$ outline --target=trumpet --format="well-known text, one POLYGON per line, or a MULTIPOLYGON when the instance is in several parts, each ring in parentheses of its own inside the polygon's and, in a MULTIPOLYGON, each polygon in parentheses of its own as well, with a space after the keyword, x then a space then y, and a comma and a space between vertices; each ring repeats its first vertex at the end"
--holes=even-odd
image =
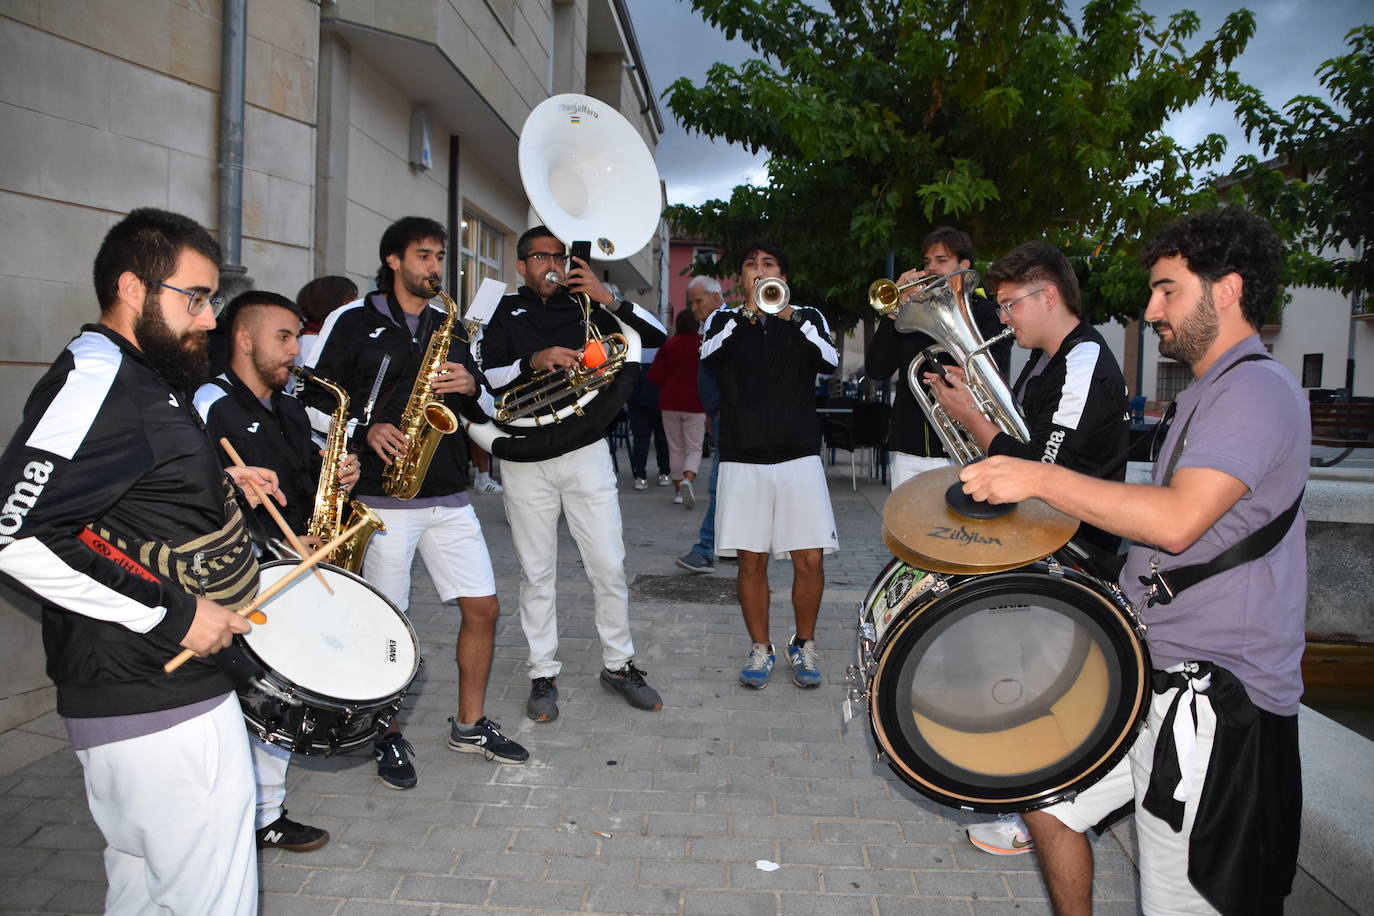
POLYGON ((871 307, 877 312, 883 315, 888 315, 902 307, 901 297, 904 292, 917 287, 922 293, 931 289, 944 280, 943 276, 932 275, 924 277, 899 285, 892 280, 884 278, 876 280, 870 285, 868 292, 868 300, 871 307))
POLYGON ((788 306, 790 299, 790 290, 786 282, 776 277, 759 278, 755 284, 752 297, 752 303, 757 310, 766 314, 774 315, 779 313, 788 306))

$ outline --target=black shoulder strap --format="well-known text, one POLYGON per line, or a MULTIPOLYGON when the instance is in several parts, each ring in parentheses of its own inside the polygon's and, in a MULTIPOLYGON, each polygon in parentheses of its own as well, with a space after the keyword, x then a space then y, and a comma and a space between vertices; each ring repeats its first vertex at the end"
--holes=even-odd
MULTIPOLYGON (((1222 572, 1265 556, 1283 540, 1295 519, 1305 492, 1305 487, 1293 503, 1282 513, 1260 528, 1255 530, 1208 562, 1164 571, 1155 571, 1151 577, 1140 576, 1141 583, 1150 589, 1148 605, 1167 604, 1181 591, 1222 572)), ((1171 478, 1174 468, 1181 455, 1188 427, 1192 418, 1191 413, 1178 438, 1163 479, 1165 486, 1171 478)), ((1217 378, 1244 362, 1272 359, 1269 354, 1248 354, 1234 362, 1220 373, 1217 378)), ((1171 415, 1175 407, 1172 403, 1166 417, 1171 415)))

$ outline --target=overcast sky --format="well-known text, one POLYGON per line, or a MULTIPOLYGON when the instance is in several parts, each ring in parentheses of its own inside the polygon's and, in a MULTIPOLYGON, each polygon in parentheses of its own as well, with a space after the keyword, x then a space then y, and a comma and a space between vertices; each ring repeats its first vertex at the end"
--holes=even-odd
MULTIPOLYGON (((1256 14, 1257 31, 1236 66, 1244 80, 1260 89, 1269 105, 1280 107, 1296 94, 1321 94, 1314 73, 1322 61, 1346 52, 1344 36, 1353 27, 1374 20, 1369 0, 1253 0, 1244 4, 1256 14)), ((655 94, 660 94, 681 75, 700 85, 708 68, 717 61, 736 64, 754 55, 742 40, 727 41, 723 34, 704 23, 686 0, 626 0, 655 94)), ((685 133, 659 98, 666 129, 657 152, 658 167, 672 203, 699 204, 710 198, 726 198, 736 184, 766 181, 765 155, 751 155, 743 148, 685 133)), ((1246 145, 1229 111, 1198 106, 1177 115, 1168 126, 1170 134, 1187 146, 1216 130, 1231 139, 1225 163, 1230 164, 1239 153, 1260 151, 1246 145)), ((1202 24, 1196 40, 1212 36, 1228 11, 1242 5, 1203 0, 1173 2, 1145 0, 1146 9, 1161 19, 1180 7, 1199 11, 1202 24)))

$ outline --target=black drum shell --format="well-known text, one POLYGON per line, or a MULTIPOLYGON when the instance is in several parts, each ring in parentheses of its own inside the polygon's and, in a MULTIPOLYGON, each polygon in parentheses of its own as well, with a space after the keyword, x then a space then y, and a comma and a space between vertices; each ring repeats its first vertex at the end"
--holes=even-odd
POLYGON ((1133 612, 1116 591, 1086 574, 1042 562, 1008 572, 979 576, 942 576, 922 572, 895 560, 882 572, 861 609, 860 665, 866 672, 870 730, 890 769, 919 793, 947 806, 998 813, 1033 810, 1071 797, 1106 774, 1127 752, 1148 708, 1150 661, 1133 612), (1024 611, 1058 631, 1062 670, 1045 669, 1036 695, 1046 699, 1003 708, 995 698, 1004 681, 978 680, 988 655, 1014 652, 1019 630, 1010 621, 1024 611), (1030 746, 1028 759, 1043 758, 1055 742, 1040 740, 1050 733, 1070 730, 1051 724, 1062 721, 1085 732, 1076 743, 1064 738, 1068 753, 1024 769, 1016 751, 1030 746), (966 666, 940 640, 959 645, 958 628, 979 628, 987 643, 966 666), (890 607, 875 607, 904 570, 916 576, 902 579, 890 607), (976 672, 970 688, 945 687, 969 667, 976 672), (1064 710, 1099 706, 1097 716, 1074 716, 1064 710), (938 685, 939 698, 918 689, 917 682, 938 685), (991 620, 998 613, 1008 614, 1007 626, 991 620), (874 615, 886 612, 891 618, 875 626, 874 615))

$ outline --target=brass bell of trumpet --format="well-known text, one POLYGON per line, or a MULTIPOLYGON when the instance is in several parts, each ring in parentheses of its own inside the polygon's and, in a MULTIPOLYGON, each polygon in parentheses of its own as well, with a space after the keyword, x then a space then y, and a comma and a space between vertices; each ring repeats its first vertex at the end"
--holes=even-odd
POLYGON ((930 289, 946 278, 933 275, 899 285, 892 280, 884 278, 876 280, 870 285, 868 292, 868 300, 871 307, 880 314, 887 316, 902 306, 901 296, 904 292, 919 287, 922 292, 930 289))
POLYGON ((752 297, 752 303, 757 310, 766 314, 774 315, 779 313, 788 306, 790 299, 790 290, 785 281, 776 277, 765 277, 756 281, 752 297))

